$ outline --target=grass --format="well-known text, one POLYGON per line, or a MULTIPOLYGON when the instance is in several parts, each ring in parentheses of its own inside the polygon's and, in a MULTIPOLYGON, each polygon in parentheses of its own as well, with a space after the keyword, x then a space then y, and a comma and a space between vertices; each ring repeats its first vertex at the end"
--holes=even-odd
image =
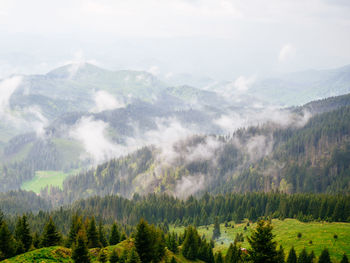
MULTIPOLYGON (((316 222, 304 223, 294 219, 279 220, 275 219, 272 222, 274 229, 273 231, 276 236, 275 240, 279 243, 278 244, 283 246, 286 256, 293 245, 298 254, 305 247, 308 252, 314 251, 315 255, 319 256, 324 248, 327 247, 333 260, 340 261, 343 254, 346 253, 349 258, 350 254, 350 223, 334 223, 316 222), (297 237, 299 232, 303 235, 299 238, 297 237), (335 233, 338 237, 336 240, 334 237, 335 233), (309 243, 311 239, 312 244, 309 243)), ((246 237, 250 235, 256 224, 250 224, 245 231, 244 228, 247 224, 246 222, 244 223, 234 225, 234 228, 230 227, 225 228, 224 224, 220 224, 221 236, 216 242, 214 251, 221 251, 225 254, 230 243, 233 242, 237 233, 243 233, 244 237, 244 242, 240 244, 247 249, 249 245, 246 237)), ((200 235, 204 235, 209 240, 211 239, 213 230, 213 225, 209 225, 208 229, 204 226, 197 227, 200 235)), ((184 231, 184 227, 173 227, 169 230, 179 233, 184 231)))
POLYGON ((39 194, 41 189, 46 187, 47 186, 57 186, 61 188, 64 180, 67 176, 76 172, 78 170, 74 170, 68 173, 67 173, 60 171, 36 171, 33 179, 25 182, 22 184, 21 189, 29 191, 32 191, 39 194))
MULTIPOLYGON (((71 258, 72 253, 71 249, 59 246, 43 248, 31 251, 14 257, 0 262, 5 263, 13 263, 17 262, 26 263, 39 263, 46 262, 44 263, 64 262, 62 263, 74 262, 71 258)), ((125 250, 130 251, 134 244, 132 239, 128 239, 114 246, 109 246, 103 249, 106 253, 108 258, 115 248, 120 257, 124 249, 125 250)), ((194 261, 190 261, 186 259, 180 254, 175 255, 170 251, 166 249, 166 255, 161 263, 169 262, 169 260, 173 255, 178 263, 190 263, 192 262, 201 263, 203 262, 198 260, 194 261)), ((101 248, 94 248, 89 250, 90 254, 91 262, 98 262, 98 256, 100 252, 101 248)))

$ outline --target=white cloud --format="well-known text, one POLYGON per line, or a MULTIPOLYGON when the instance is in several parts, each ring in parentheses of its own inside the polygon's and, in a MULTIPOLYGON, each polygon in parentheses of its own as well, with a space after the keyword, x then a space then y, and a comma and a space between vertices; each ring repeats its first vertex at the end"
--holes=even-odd
POLYGON ((158 75, 160 74, 160 70, 158 66, 153 66, 151 67, 147 70, 147 71, 153 75, 157 76, 158 75))
POLYGON ((296 49, 293 45, 289 44, 285 44, 281 49, 279 53, 278 60, 281 62, 285 62, 290 60, 294 58, 296 54, 296 49))
POLYGON ((16 89, 21 83, 22 81, 22 77, 20 76, 15 76, 6 79, 0 82, 0 113, 3 113, 8 109, 9 105, 10 98, 13 93, 16 89))
POLYGON ((254 83, 255 79, 254 77, 249 77, 241 76, 237 78, 234 83, 234 87, 240 92, 244 92, 248 90, 251 84, 252 85, 254 83))
POLYGON ((94 97, 95 105, 91 112, 100 112, 106 110, 111 110, 119 108, 125 107, 125 103, 123 101, 119 101, 111 94, 106 91, 101 90, 94 93, 94 97))

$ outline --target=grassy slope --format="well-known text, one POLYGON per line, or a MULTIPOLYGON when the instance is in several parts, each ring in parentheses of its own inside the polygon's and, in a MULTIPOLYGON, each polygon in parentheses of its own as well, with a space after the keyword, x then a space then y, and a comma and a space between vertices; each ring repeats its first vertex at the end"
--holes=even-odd
MULTIPOLYGON (((279 220, 273 220, 274 232, 276 236, 276 241, 284 247, 286 255, 293 245, 298 254, 305 246, 308 252, 314 251, 317 257, 320 255, 323 248, 327 247, 329 250, 332 258, 340 261, 343 254, 346 252, 349 258, 350 254, 350 223, 329 223, 319 222, 303 223, 293 219, 287 219, 283 221, 279 220), (297 236, 298 232, 302 233, 302 237, 298 240, 297 236), (337 241, 333 238, 334 234, 338 235, 337 241), (308 243, 312 239, 312 244, 308 243)), ((220 250, 225 253, 230 243, 233 242, 237 233, 243 233, 245 237, 241 247, 249 247, 246 236, 250 236, 252 230, 255 226, 255 224, 251 224, 245 231, 246 222, 242 224, 237 224, 234 228, 230 227, 226 228, 221 223, 221 237, 216 242, 214 251, 220 250)), ((198 228, 199 233, 206 236, 209 240, 211 238, 213 230, 213 225, 209 225, 208 231, 206 227, 202 226, 198 228)), ((177 233, 182 233, 184 229, 183 227, 178 227, 174 229, 177 233)))
MULTIPOLYGON (((58 246, 54 246, 56 247, 51 247, 34 250, 17 256, 3 261, 1 262, 6 263, 15 263, 13 262, 33 263, 46 262, 44 263, 63 262, 63 263, 74 262, 71 258, 72 251, 70 249, 58 246)), ((120 257, 123 250, 127 249, 129 251, 133 245, 133 242, 129 240, 126 240, 114 246, 110 246, 103 249, 107 252, 108 257, 113 250, 116 249, 120 257)), ((175 255, 171 252, 167 250, 166 252, 166 256, 162 262, 166 262, 166 259, 170 259, 173 255, 178 263, 192 262, 196 262, 201 263, 201 261, 191 261, 187 260, 181 255, 175 255)), ((95 248, 90 250, 91 262, 98 262, 98 256, 100 249, 95 248)))
POLYGON ((48 186, 52 185, 53 186, 57 186, 61 188, 64 180, 67 176, 75 172, 73 171, 69 173, 65 173, 61 171, 36 171, 35 176, 32 180, 24 182, 21 187, 21 189, 29 191, 32 191, 36 193, 40 193, 40 190, 45 187, 48 186))

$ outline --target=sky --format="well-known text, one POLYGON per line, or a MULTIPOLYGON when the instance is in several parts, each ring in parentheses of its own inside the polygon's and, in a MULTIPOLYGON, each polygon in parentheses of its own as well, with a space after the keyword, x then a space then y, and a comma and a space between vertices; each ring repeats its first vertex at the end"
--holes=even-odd
POLYGON ((0 0, 0 78, 15 74, 40 74, 67 63, 87 61, 106 68, 116 70, 124 69, 145 70, 164 77, 177 76, 185 73, 202 78, 207 77, 217 80, 231 80, 241 76, 263 76, 312 69, 328 69, 350 64, 350 0, 242 0, 65 0, 0 0))

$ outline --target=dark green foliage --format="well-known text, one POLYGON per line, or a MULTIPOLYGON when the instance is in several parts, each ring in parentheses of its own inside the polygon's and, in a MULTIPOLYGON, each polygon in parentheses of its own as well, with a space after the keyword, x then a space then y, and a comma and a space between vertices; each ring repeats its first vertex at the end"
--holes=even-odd
POLYGON ((0 225, 0 260, 2 260, 10 257, 14 255, 15 250, 14 243, 12 235, 7 226, 6 222, 3 222, 1 218, 2 223, 0 225))
POLYGON ((228 249, 227 253, 225 257, 225 263, 238 263, 242 261, 242 253, 240 247, 238 247, 236 243, 234 244, 231 243, 228 249))
POLYGON ((28 224, 26 215, 23 215, 22 218, 18 218, 17 224, 16 225, 15 236, 17 241, 22 243, 24 248, 24 251, 28 251, 32 243, 32 237, 30 233, 29 225, 28 224))
POLYGON ((215 254, 215 263, 224 263, 222 254, 219 250, 219 252, 215 254))
POLYGON ((275 241, 273 241, 274 236, 272 233, 272 228, 271 224, 267 221, 259 220, 256 228, 252 233, 251 237, 248 237, 248 241, 251 247, 248 251, 249 253, 250 260, 255 263, 260 263, 277 262, 277 252, 276 247, 277 245, 275 241))
POLYGON ((89 252, 87 246, 87 242, 86 237, 83 231, 82 230, 78 233, 76 242, 73 247, 72 254, 72 258, 74 262, 79 263, 89 263, 90 261, 90 257, 89 252))
POLYGON ((80 217, 76 214, 74 214, 72 218, 70 230, 68 235, 68 239, 66 243, 67 248, 68 247, 72 247, 74 244, 76 240, 76 237, 78 233, 82 228, 82 222, 80 217))
POLYGON ((174 256, 173 255, 170 261, 170 263, 177 263, 177 262, 174 256))
POLYGON ((185 237, 182 246, 182 253, 186 259, 194 260, 197 258, 199 246, 200 238, 197 231, 194 227, 190 226, 188 228, 187 226, 185 233, 185 237))
POLYGON ((300 253, 298 257, 298 258, 297 262, 300 263, 312 263, 312 261, 305 248, 300 252, 300 253))
POLYGON ((116 249, 114 249, 111 254, 109 258, 109 262, 112 263, 117 263, 119 261, 119 257, 117 252, 116 249))
POLYGON ((46 225, 43 232, 42 245, 46 247, 58 245, 60 243, 61 237, 57 230, 56 229, 55 225, 51 217, 50 217, 49 221, 46 225))
POLYGON ((119 262, 122 263, 126 263, 128 257, 128 253, 127 250, 123 250, 122 255, 120 257, 119 262))
POLYGON ((130 252, 126 261, 126 263, 141 263, 140 257, 139 257, 138 253, 134 247, 133 247, 130 252))
POLYGON ((212 238, 215 239, 219 238, 221 234, 220 229, 220 225, 218 219, 218 217, 215 218, 213 233, 212 238))
POLYGON ((99 236, 97 230, 95 221, 94 217, 92 217, 89 223, 87 230, 88 248, 92 248, 101 247, 101 245, 99 241, 99 236))
POLYGON ((328 249, 325 248, 322 252, 318 260, 318 263, 331 263, 330 257, 328 249))
POLYGON ((346 254, 344 254, 340 263, 348 263, 349 262, 347 257, 346 254))
POLYGON ((111 245, 115 245, 117 244, 121 241, 120 238, 120 234, 116 223, 113 223, 111 230, 109 241, 110 246, 111 245))
POLYGON ((104 263, 108 262, 107 261, 107 257, 106 250, 105 252, 102 248, 101 251, 100 251, 98 259, 99 259, 99 262, 104 263))
POLYGON ((168 249, 174 253, 177 253, 178 251, 178 244, 177 240, 176 235, 174 232, 167 234, 166 244, 168 249))
POLYGON ((106 247, 108 244, 105 234, 104 230, 101 219, 99 222, 98 232, 99 242, 102 246, 102 247, 106 247))
POLYGON ((287 259, 287 261, 285 262, 290 263, 297 263, 298 260, 297 257, 294 247, 292 247, 289 252, 287 259))
POLYGON ((280 263, 284 263, 285 261, 285 255, 284 250, 281 244, 279 248, 277 251, 277 261, 275 262, 280 263))

